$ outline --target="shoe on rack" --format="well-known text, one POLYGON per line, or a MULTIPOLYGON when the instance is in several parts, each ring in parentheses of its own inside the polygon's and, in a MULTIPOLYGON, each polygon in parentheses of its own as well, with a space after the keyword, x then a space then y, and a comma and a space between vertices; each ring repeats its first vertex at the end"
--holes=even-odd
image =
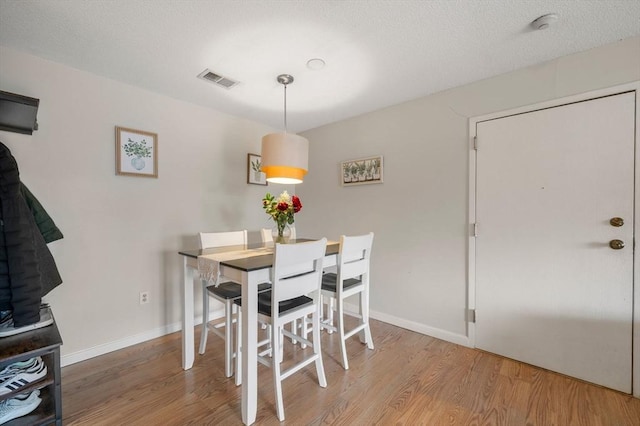
POLYGON ((11 364, 0 371, 0 395, 7 394, 27 385, 38 381, 44 378, 47 373, 47 368, 41 357, 35 357, 26 361, 18 362, 11 364))
POLYGON ((37 408, 42 400, 39 398, 40 390, 35 390, 28 394, 22 394, 18 395, 13 398, 2 401, 0 401, 0 425, 1 425, 13 419, 29 414, 37 408))
POLYGON ((49 305, 45 303, 40 305, 40 320, 33 324, 25 326, 19 327, 14 326, 12 311, 0 311, 0 338, 7 337, 21 333, 33 330, 53 324, 53 317, 49 305))
POLYGON ((35 357, 22 361, 15 362, 5 367, 4 369, 0 370, 0 380, 6 376, 11 375, 17 370, 24 370, 33 367, 36 363, 39 357, 35 357))

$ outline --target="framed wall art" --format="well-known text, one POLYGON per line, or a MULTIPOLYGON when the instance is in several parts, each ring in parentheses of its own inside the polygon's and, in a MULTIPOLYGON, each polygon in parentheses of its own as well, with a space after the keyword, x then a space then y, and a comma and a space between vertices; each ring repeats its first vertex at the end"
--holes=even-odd
POLYGON ((256 154, 249 153, 247 159, 247 183, 250 184, 263 185, 267 185, 266 176, 261 170, 261 156, 256 154))
POLYGON ((370 157, 345 161, 341 162, 340 173, 340 178, 342 186, 349 186, 366 184, 383 183, 383 156, 376 156, 374 157, 370 157))
POLYGON ((121 175, 158 178, 158 138, 156 133, 121 127, 116 126, 116 174, 121 175))

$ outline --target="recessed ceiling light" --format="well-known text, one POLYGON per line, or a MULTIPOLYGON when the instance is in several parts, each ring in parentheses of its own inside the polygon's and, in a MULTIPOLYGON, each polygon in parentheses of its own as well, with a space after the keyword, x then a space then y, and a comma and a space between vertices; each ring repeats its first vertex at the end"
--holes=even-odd
POLYGON ((312 70, 319 70, 325 67, 325 60, 318 58, 314 58, 307 61, 307 67, 312 70))

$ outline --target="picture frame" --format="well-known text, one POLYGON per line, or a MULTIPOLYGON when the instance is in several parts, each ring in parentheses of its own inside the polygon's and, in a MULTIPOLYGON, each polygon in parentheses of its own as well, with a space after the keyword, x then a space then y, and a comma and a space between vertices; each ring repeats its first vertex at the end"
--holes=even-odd
POLYGON ((261 171, 261 155, 250 153, 247 156, 247 184, 263 185, 264 186, 268 185, 265 173, 261 171))
POLYGON ((123 127, 115 126, 116 136, 115 144, 116 164, 116 175, 158 178, 158 136, 156 133, 123 127))
POLYGON ((351 186, 367 184, 374 184, 383 183, 383 155, 376 156, 344 161, 340 162, 340 180, 342 186, 351 186))

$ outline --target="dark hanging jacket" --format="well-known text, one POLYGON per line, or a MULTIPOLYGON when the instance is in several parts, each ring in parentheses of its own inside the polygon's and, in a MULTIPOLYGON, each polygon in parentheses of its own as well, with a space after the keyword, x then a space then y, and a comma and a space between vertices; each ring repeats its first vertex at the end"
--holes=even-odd
POLYGON ((26 186, 21 181, 20 186, 21 192, 33 216, 39 230, 46 243, 49 243, 63 238, 63 235, 57 227, 52 219, 41 204, 26 186))
POLYGON ((46 245, 45 235, 50 242, 63 237, 39 202, 20 181, 17 163, 10 151, 4 144, 0 143, 0 226, 1 230, 0 235, 0 311, 13 311, 14 326, 19 327, 29 325, 39 321, 39 309, 42 297, 62 282, 51 253, 46 245))

